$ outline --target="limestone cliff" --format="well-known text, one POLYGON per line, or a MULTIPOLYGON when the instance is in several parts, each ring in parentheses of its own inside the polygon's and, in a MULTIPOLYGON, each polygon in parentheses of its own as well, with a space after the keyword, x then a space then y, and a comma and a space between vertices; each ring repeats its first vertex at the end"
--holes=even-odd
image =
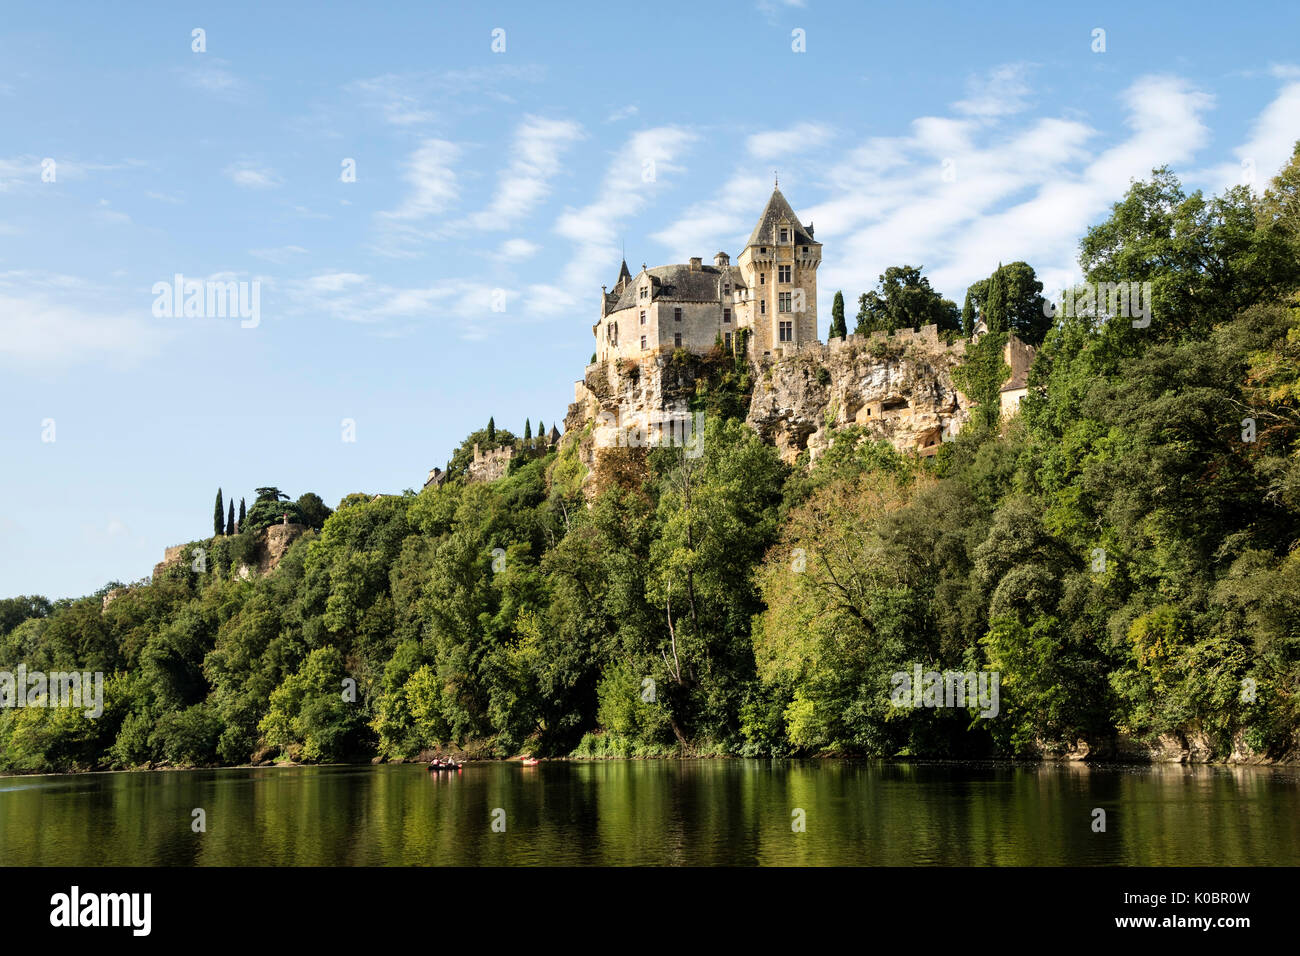
POLYGON ((793 354, 759 362, 747 422, 791 463, 806 448, 813 460, 830 445, 832 430, 847 425, 861 425, 874 435, 889 440, 899 451, 935 455, 944 437, 955 434, 969 417, 970 402, 953 386, 950 373, 964 354, 964 342, 948 346, 939 340, 932 325, 916 333, 901 333, 894 336, 857 337, 799 349, 793 354))
MULTIPOLYGON (((790 349, 777 349, 749 363, 752 385, 746 421, 790 463, 806 448, 813 460, 829 446, 833 429, 856 423, 902 450, 928 456, 937 452, 944 437, 956 433, 969 417, 970 402, 952 385, 951 372, 964 355, 965 343, 944 344, 933 325, 916 332, 905 330, 891 335, 854 336, 790 349)), ((733 359, 720 353, 700 357, 659 348, 638 361, 625 359, 588 365, 583 381, 575 383, 575 399, 566 416, 566 434, 578 443, 578 457, 591 471, 608 448, 654 446, 664 434, 683 434, 697 425, 688 411, 702 380, 733 359)))

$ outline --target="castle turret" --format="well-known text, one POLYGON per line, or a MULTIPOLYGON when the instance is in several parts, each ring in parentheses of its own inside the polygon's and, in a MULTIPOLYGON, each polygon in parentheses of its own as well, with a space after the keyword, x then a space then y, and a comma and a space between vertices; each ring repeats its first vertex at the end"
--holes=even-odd
POLYGON ((752 354, 760 355, 776 348, 786 348, 817 341, 817 305, 816 272, 821 260, 821 244, 813 239, 811 227, 803 225, 779 189, 775 187, 738 261, 749 290, 754 337, 752 354))

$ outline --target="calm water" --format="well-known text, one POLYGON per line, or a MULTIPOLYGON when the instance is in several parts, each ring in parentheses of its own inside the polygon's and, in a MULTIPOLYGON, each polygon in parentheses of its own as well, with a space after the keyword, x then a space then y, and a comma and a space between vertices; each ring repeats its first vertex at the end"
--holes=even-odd
POLYGON ((463 864, 1005 865, 1009 864, 1292 865, 1300 862, 1300 771, 1244 768, 1106 768, 718 760, 557 763, 530 768, 500 763, 467 765, 462 773, 431 778, 423 766, 279 768, 0 778, 0 865, 418 865, 463 864), (191 810, 206 810, 207 833, 191 832, 191 810), (1091 832, 1092 810, 1107 811, 1107 833, 1091 832), (491 814, 504 808, 506 833, 492 833, 491 814), (792 810, 806 814, 806 832, 792 832, 792 810))

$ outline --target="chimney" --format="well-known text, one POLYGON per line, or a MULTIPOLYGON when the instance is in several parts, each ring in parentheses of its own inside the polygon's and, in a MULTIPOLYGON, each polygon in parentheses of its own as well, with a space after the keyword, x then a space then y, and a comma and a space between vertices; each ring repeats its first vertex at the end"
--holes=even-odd
POLYGON ((702 257, 692 257, 690 260, 690 272, 697 272, 701 270, 702 266, 702 257))
POLYGON ((729 256, 724 252, 717 252, 714 257, 715 267, 722 268, 729 266, 729 256))

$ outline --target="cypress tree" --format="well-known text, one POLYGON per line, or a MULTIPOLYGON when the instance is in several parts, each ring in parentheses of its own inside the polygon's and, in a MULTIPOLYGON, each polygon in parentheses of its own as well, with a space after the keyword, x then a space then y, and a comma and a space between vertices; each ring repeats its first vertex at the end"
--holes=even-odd
POLYGON ((236 528, 239 530, 243 529, 246 516, 245 499, 241 497, 241 499, 236 528))
POLYGON ((224 511, 222 490, 219 487, 216 497, 214 515, 214 535, 221 535, 223 530, 223 517, 224 511))
POLYGON ((985 305, 985 320, 990 332, 1001 332, 1006 330, 1006 287, 1002 273, 1002 266, 1000 262, 997 269, 990 280, 985 305))
POLYGON ((539 419, 537 430, 537 437, 539 441, 538 444, 543 447, 545 446, 545 427, 543 422, 539 419))
POLYGON ((229 509, 225 532, 226 536, 234 535, 234 524, 235 522, 233 498, 229 503, 229 509))
POLYGON ((492 418, 490 416, 487 428, 487 434, 488 442, 491 447, 495 447, 494 443, 496 438, 496 430, 493 416, 492 418))
POLYGON ((962 325, 964 336, 969 337, 973 333, 975 319, 973 303, 970 291, 968 288, 966 295, 962 313, 962 325))
POLYGON ((842 291, 836 291, 833 301, 832 317, 829 336, 843 338, 848 334, 844 314, 844 301, 842 291))
POLYGON ((526 446, 530 442, 532 437, 530 420, 526 419, 526 421, 523 438, 526 446))

